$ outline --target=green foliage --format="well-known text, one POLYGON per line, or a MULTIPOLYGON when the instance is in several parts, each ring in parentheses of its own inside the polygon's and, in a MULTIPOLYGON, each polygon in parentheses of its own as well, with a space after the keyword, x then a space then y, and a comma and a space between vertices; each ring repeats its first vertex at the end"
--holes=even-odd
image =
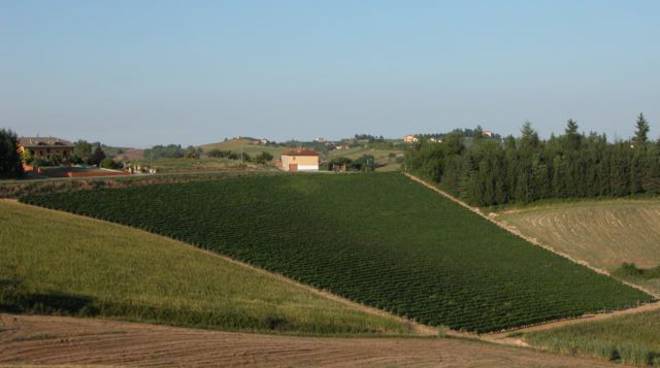
POLYGON ((480 217, 399 174, 362 174, 358 175, 298 175, 244 176, 224 180, 66 193, 24 198, 26 202, 101 218, 141 228, 227 255, 366 304, 433 325, 484 332, 598 311, 624 307, 651 300, 649 296, 538 247, 532 246, 480 217))
POLYGON ((23 169, 21 160, 21 156, 18 152, 18 140, 16 134, 10 130, 0 129, 0 179, 17 178, 23 175, 23 169))
POLYGON ((350 158, 344 157, 337 157, 332 159, 328 162, 327 170, 331 171, 346 170, 349 170, 351 165, 352 161, 350 158))
POLYGON ((633 263, 623 263, 621 267, 612 274, 617 277, 633 279, 655 279, 660 278, 660 266, 653 268, 647 269, 643 269, 638 267, 633 263))
POLYGON ((264 151, 263 152, 256 156, 254 161, 260 164, 265 164, 273 160, 273 155, 268 152, 264 151))
POLYGON ((366 172, 370 172, 374 171, 376 166, 375 159, 373 155, 364 155, 351 162, 350 166, 352 170, 366 172))
POLYGON ((644 146, 648 141, 648 134, 650 130, 649 124, 641 112, 637 119, 636 126, 635 137, 633 138, 633 142, 635 146, 644 146))
POLYGON ((201 148, 199 148, 192 146, 188 146, 185 151, 184 153, 184 157, 187 158, 194 159, 198 159, 201 157, 202 153, 203 152, 201 148))
POLYGON ((405 334, 411 332, 404 323, 391 317, 371 315, 339 302, 332 301, 301 287, 207 254, 175 241, 114 224, 100 222, 5 201, 0 203, 0 221, 3 225, 0 240, 0 312, 50 314, 88 316, 214 329, 319 334, 365 333, 370 334, 405 334))
POLYGON ((406 169, 439 183, 446 190, 474 205, 481 206, 503 205, 512 202, 527 203, 543 199, 556 198, 583 198, 603 196, 618 197, 642 193, 660 194, 660 140, 654 144, 647 143, 648 124, 641 115, 638 124, 638 134, 630 141, 608 142, 605 136, 593 133, 586 136, 578 131, 577 122, 568 120, 564 135, 541 141, 529 122, 523 125, 520 138, 508 137, 501 142, 496 140, 474 139, 468 148, 463 143, 464 138, 456 135, 445 136, 442 143, 423 141, 410 147, 406 155, 406 169))
POLYGON ((101 147, 100 145, 97 145, 87 163, 91 165, 100 165, 106 157, 105 153, 101 147))
POLYGON ((89 163, 92 159, 93 149, 94 149, 93 145, 88 142, 83 140, 80 140, 74 143, 73 156, 73 162, 78 164, 89 163))
POLYGON ((524 339, 529 343, 547 350, 572 355, 587 355, 631 365, 649 367, 660 367, 660 315, 660 311, 641 313, 622 316, 600 321, 586 322, 565 327, 525 334, 524 339))
POLYGON ((111 158, 104 158, 100 165, 101 168, 116 170, 122 168, 122 165, 111 158))
POLYGON ((206 154, 210 157, 217 158, 227 158, 233 153, 229 150, 224 150, 216 149, 212 149, 206 154))
POLYGON ((171 144, 166 146, 160 145, 153 146, 152 148, 144 150, 144 158, 147 160, 155 160, 163 158, 181 158, 185 156, 185 152, 180 145, 171 144))

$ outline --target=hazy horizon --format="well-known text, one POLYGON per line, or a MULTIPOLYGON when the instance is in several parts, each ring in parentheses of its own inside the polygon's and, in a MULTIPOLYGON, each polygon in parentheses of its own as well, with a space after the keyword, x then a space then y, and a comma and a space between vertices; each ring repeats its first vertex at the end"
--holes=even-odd
POLYGON ((529 120, 543 137, 562 132, 567 119, 577 119, 581 131, 606 133, 610 139, 631 137, 637 115, 642 111, 651 124, 651 139, 660 135, 660 50, 654 46, 660 36, 660 3, 653 1, 613 2, 606 1, 562 2, 478 2, 462 3, 426 1, 403 2, 383 1, 350 2, 258 1, 64 1, 8 0, 0 2, 0 128, 9 128, 24 136, 51 135, 73 140, 80 138, 118 146, 147 147, 156 144, 200 145, 239 135, 277 140, 325 138, 334 139, 365 133, 393 138, 412 133, 434 133, 480 125, 503 135, 517 134, 524 121, 529 120))

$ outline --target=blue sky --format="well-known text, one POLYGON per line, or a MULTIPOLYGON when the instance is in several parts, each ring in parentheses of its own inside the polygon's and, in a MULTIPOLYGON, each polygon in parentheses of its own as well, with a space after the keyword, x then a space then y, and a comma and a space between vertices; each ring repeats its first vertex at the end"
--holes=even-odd
POLYGON ((457 127, 481 126, 504 134, 517 133, 524 120, 530 120, 543 136, 562 131, 567 118, 576 118, 582 130, 606 132, 610 138, 631 136, 636 115, 643 111, 651 122, 653 138, 660 134, 660 33, 660 1, 254 1, 26 0, 0 0, 0 127, 9 127, 23 135, 54 135, 72 139, 100 140, 110 144, 142 147, 162 143, 201 144, 240 134, 277 139, 341 138, 361 132, 395 137, 414 132, 441 132, 457 127))

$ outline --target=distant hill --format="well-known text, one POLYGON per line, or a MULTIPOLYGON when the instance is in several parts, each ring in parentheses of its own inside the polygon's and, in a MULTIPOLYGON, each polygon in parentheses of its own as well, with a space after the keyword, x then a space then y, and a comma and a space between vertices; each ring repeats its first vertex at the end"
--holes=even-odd
POLYGON ((232 139, 220 142, 205 144, 200 146, 205 153, 207 153, 215 149, 222 150, 227 150, 239 153, 242 152, 249 154, 251 156, 256 155, 262 152, 267 152, 274 156, 276 160, 277 160, 286 147, 273 144, 261 144, 259 140, 248 138, 239 138, 237 139, 232 139))

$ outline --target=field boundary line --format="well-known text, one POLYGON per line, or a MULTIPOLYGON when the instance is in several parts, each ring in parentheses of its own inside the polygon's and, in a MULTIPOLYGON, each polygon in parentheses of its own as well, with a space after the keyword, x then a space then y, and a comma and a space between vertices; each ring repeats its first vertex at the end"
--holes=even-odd
POLYGON ((477 207, 473 207, 434 185, 418 177, 408 173, 404 173, 408 178, 428 188, 469 210, 510 233, 534 245, 542 248, 582 266, 586 267, 595 272, 609 277, 618 282, 641 291, 657 299, 660 298, 660 295, 643 287, 624 280, 613 278, 609 272, 603 269, 593 266, 586 262, 575 258, 566 253, 557 250, 540 242, 536 239, 526 235, 521 232, 515 227, 502 222, 498 221, 493 217, 485 214, 477 207))
POLYGON ((322 297, 355 309, 364 313, 377 316, 393 318, 410 327, 411 331, 420 336, 438 336, 442 328, 426 325, 392 313, 356 302, 333 293, 324 289, 318 289, 306 284, 301 283, 276 272, 272 272, 238 260, 222 254, 213 252, 182 241, 134 227, 100 219, 72 213, 66 211, 48 208, 24 203, 14 199, 10 199, 0 198, 1 201, 21 206, 26 206, 67 216, 77 219, 86 219, 106 225, 110 224, 124 228, 149 234, 206 255, 219 258, 230 263, 250 270, 309 292, 322 297))

